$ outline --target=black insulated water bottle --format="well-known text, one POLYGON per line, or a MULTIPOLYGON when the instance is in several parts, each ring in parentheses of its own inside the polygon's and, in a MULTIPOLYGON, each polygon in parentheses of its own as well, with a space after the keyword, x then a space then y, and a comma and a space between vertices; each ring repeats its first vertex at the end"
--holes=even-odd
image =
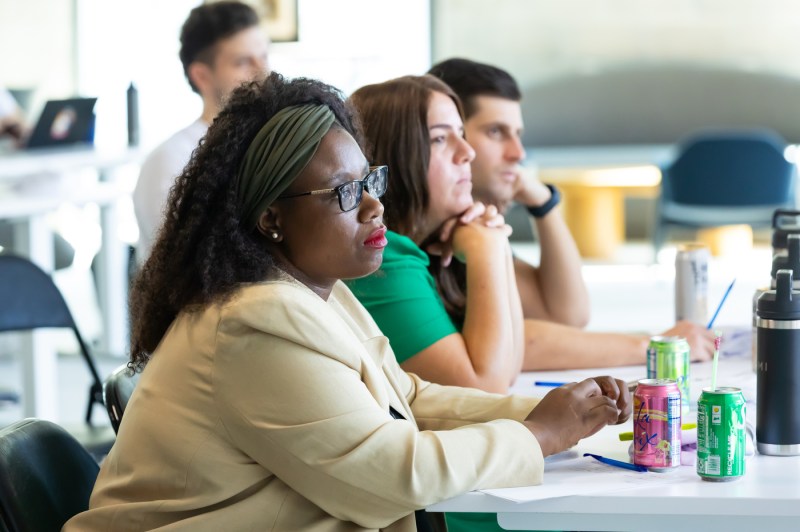
POLYGON ((756 437, 758 451, 765 455, 788 456, 800 455, 800 291, 792 290, 793 270, 782 269, 776 273, 776 288, 761 295, 757 304, 757 409, 756 437))

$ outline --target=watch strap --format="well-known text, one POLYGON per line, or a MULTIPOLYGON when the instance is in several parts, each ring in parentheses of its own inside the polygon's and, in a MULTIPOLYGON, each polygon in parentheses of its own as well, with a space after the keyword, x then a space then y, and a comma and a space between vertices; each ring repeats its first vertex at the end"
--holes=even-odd
POLYGON ((530 215, 536 218, 541 218, 548 214, 555 206, 559 204, 561 197, 557 188, 550 184, 544 184, 551 191, 551 198, 541 206, 535 207, 528 206, 526 208, 530 215))

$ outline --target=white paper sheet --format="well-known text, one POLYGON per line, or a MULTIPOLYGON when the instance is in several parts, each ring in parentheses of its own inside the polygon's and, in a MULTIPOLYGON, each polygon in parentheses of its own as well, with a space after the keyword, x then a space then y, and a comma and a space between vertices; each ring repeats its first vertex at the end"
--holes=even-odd
POLYGON ((582 457, 569 460, 562 460, 554 462, 546 462, 545 468, 544 483, 538 486, 480 490, 485 494, 518 503, 568 496, 615 492, 645 486, 668 483, 685 482, 689 480, 700 480, 693 466, 681 466, 675 470, 663 473, 651 472, 640 473, 607 465, 588 457, 582 457))

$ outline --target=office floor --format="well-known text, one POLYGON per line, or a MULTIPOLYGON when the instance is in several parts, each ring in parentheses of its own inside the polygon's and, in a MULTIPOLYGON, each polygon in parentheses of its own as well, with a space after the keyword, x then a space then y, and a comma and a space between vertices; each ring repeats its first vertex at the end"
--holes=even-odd
MULTIPOLYGON (((635 242, 624 245, 612 262, 587 262, 582 270, 589 289, 592 307, 589 330, 608 331, 622 331, 658 333, 669 328, 674 322, 673 292, 674 262, 674 248, 665 249, 657 264, 652 264, 652 249, 647 242, 635 242)), ((709 314, 713 311, 731 280, 736 277, 736 283, 716 323, 721 326, 747 326, 751 321, 752 297, 755 289, 769 283, 771 250, 762 243, 750 251, 736 256, 712 259, 709 268, 709 314)), ((65 425, 80 426, 85 411, 90 380, 83 361, 77 355, 65 354, 59 358, 59 395, 60 399, 59 422, 65 425)), ((0 337, 0 365, 0 389, 19 390, 21 377, 18 360, 1 347, 9 345, 9 340, 0 337)), ((22 417, 20 406, 0 404, 0 428, 22 417)), ((538 246, 534 244, 515 244, 515 254, 533 262, 538 262, 538 246)), ((97 360, 101 375, 106 375, 126 361, 120 358, 99 356, 97 360)), ((82 298, 85 302, 71 302, 74 314, 98 312, 85 303, 89 298, 82 298)), ((108 425, 108 419, 103 409, 95 407, 93 421, 99 425, 108 425)))

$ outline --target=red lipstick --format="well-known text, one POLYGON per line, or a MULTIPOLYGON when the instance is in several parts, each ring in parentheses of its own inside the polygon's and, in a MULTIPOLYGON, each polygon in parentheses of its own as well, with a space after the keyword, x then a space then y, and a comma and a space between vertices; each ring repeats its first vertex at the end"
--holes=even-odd
POLYGON ((386 228, 382 226, 371 233, 367 240, 364 241, 364 246, 380 249, 384 248, 388 242, 385 236, 386 228))

